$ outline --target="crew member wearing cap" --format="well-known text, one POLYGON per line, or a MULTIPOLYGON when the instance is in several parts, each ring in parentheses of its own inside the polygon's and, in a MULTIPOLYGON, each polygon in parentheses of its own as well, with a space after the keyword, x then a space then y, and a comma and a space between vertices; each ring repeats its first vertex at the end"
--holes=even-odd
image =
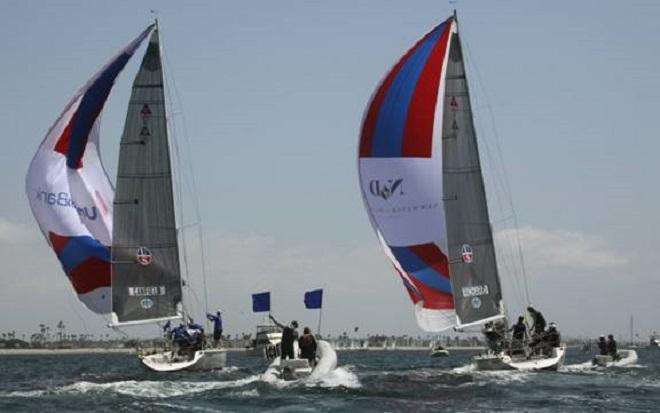
POLYGON ((214 346, 217 347, 221 344, 222 335, 223 331, 223 327, 221 314, 221 310, 219 308, 215 315, 207 313, 208 320, 212 321, 214 325, 213 338, 214 342, 214 346))
POLYGON ((298 341, 298 334, 296 330, 299 324, 295 320, 291 321, 290 325, 286 326, 280 323, 270 314, 269 317, 276 325, 282 329, 281 350, 281 359, 283 360, 288 358, 292 359, 296 358, 294 351, 294 341, 298 341))
POLYGON ((554 322, 551 322, 547 331, 544 336, 545 350, 551 352, 551 349, 560 347, 561 338, 559 333, 554 322))

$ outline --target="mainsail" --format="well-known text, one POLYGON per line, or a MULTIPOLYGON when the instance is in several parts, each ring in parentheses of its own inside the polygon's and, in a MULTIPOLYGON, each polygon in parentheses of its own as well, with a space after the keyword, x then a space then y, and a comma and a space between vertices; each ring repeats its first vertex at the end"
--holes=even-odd
POLYGON ((119 52, 76 93, 47 133, 29 167, 26 179, 26 191, 32 211, 45 238, 54 251, 79 298, 91 310, 98 313, 110 313, 110 292, 111 276, 110 251, 112 231, 113 190, 102 164, 99 152, 99 127, 102 110, 116 78, 154 26, 150 26, 119 52))
POLYGON ((380 242, 415 305, 418 324, 426 331, 436 331, 501 317, 501 294, 483 185, 456 22, 454 16, 436 27, 412 47, 390 71, 376 90, 366 110, 360 138, 359 157, 360 184, 365 205, 380 242))
POLYGON ((167 128, 163 77, 157 28, 152 35, 140 68, 134 82, 121 142, 114 208, 114 219, 112 253, 112 304, 113 320, 114 324, 145 322, 180 317, 180 306, 182 294, 173 193, 171 162, 167 128))
POLYGON ((448 59, 446 63, 443 124, 442 131, 444 207, 446 217, 450 272, 459 327, 483 322, 490 319, 503 317, 502 294, 499 279, 492 234, 475 132, 461 45, 458 32, 454 32, 451 38, 448 59))

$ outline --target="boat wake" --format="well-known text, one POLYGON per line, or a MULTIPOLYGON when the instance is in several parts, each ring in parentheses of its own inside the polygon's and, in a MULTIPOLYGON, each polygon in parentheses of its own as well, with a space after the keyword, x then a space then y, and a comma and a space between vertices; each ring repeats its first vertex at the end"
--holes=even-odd
POLYGON ((536 372, 531 370, 502 370, 486 371, 478 370, 474 362, 466 365, 453 368, 448 372, 452 375, 456 375, 461 376, 465 375, 470 376, 476 380, 474 381, 464 383, 464 385, 475 385, 498 384, 524 383, 530 380, 536 372))
POLYGON ((27 391, 15 391, 6 395, 10 397, 38 397, 51 395, 74 394, 89 394, 109 392, 127 396, 146 398, 164 398, 177 397, 214 390, 238 388, 248 385, 259 380, 259 376, 255 375, 241 379, 229 381, 141 381, 132 380, 103 383, 98 383, 83 381, 52 389, 27 391))

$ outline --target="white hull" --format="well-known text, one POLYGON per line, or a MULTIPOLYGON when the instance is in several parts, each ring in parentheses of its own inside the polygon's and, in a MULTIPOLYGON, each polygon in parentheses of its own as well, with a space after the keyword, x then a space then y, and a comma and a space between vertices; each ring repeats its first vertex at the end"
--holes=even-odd
POLYGON ((275 358, 264 374, 268 378, 291 381, 303 379, 311 376, 312 377, 324 374, 335 369, 337 365, 337 355, 328 342, 321 340, 317 342, 317 362, 313 369, 306 359, 281 360, 280 357, 275 358))
POLYGON ((623 367, 631 365, 636 364, 638 360, 638 355, 634 350, 624 349, 618 351, 619 359, 615 361, 611 356, 607 355, 608 356, 599 355, 595 356, 592 361, 593 365, 601 367, 623 367))
POLYGON ((169 372, 186 370, 193 371, 223 369, 226 365, 226 350, 222 349, 208 349, 204 350, 196 351, 193 357, 189 358, 173 355, 173 351, 167 351, 139 357, 143 364, 151 370, 161 372, 169 372))
POLYGON ((512 357, 502 353, 498 354, 490 354, 475 356, 473 362, 477 370, 483 371, 502 370, 518 370, 522 371, 555 370, 562 366, 565 356, 565 346, 553 349, 552 355, 548 356, 534 356, 528 359, 525 357, 512 357))
POLYGON ((448 350, 444 349, 440 349, 436 350, 432 350, 430 353, 430 356, 433 357, 445 357, 449 356, 449 354, 448 350))

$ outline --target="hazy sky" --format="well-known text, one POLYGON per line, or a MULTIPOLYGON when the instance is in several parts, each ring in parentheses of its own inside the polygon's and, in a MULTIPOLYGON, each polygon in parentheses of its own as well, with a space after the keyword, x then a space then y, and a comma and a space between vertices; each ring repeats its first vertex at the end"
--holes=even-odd
MULTIPOLYGON (((105 332, 103 319, 88 312, 76 298, 55 257, 39 233, 24 194, 24 176, 30 160, 45 133, 73 94, 109 57, 151 22, 150 8, 158 9, 167 67, 181 98, 176 117, 186 122, 205 231, 210 305, 224 309, 227 333, 250 331, 261 317, 251 313, 250 293, 271 290, 274 313, 283 319, 297 318, 304 324, 316 325, 316 312, 303 309, 302 294, 312 288, 325 288, 324 330, 334 334, 358 326, 363 333, 420 334, 408 297, 378 244, 363 207, 358 184, 356 155, 361 116, 370 96, 382 76, 415 41, 452 13, 453 4, 440 1, 255 1, 233 2, 77 1, 45 2, 4 0, 0 4, 0 119, 4 144, 0 156, 0 331, 34 332, 41 321, 54 325, 60 318, 75 331, 105 332)), ((660 136, 657 130, 660 102, 660 1, 458 1, 459 25, 468 54, 470 83, 494 226, 501 241, 508 232, 510 209, 499 206, 497 185, 502 165, 489 160, 497 157, 497 133, 516 207, 532 302, 567 335, 611 333, 627 333, 631 313, 641 337, 660 326, 657 320, 660 258, 654 251, 660 240, 660 199, 656 185, 660 136)), ((124 70, 106 105, 101 138, 105 164, 113 177, 131 82, 140 56, 124 70)), ((509 271, 503 267, 504 295, 513 314, 521 308, 509 271)), ((509 256, 504 248, 499 262, 507 264, 509 256)))

